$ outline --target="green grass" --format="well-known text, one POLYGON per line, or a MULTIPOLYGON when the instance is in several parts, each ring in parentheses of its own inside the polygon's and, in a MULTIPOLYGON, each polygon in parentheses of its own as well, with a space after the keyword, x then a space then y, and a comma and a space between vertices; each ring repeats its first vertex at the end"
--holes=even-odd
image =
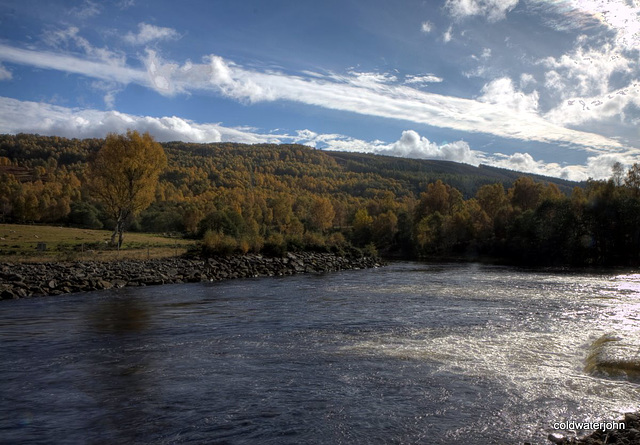
POLYGON ((33 225, 0 224, 0 262, 30 261, 90 260, 112 260, 120 258, 136 258, 140 259, 173 256, 183 254, 196 241, 156 234, 140 233, 125 233, 123 245, 120 251, 108 246, 112 231, 71 228, 53 226, 33 225), (46 250, 38 250, 38 243, 46 244, 46 250))

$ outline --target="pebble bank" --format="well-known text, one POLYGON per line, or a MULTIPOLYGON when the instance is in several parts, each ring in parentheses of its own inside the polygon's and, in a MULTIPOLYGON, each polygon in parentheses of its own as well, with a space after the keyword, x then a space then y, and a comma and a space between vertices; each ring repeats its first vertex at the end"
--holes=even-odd
POLYGON ((380 259, 371 257, 343 256, 327 253, 302 252, 304 253, 289 253, 283 257, 269 257, 253 254, 211 258, 184 258, 180 257, 145 260, 126 260, 107 262, 90 261, 33 263, 0 263, 0 299, 5 300, 99 290, 129 286, 142 286, 207 281, 266 276, 279 276, 303 273, 316 273, 377 267, 383 265, 380 259))

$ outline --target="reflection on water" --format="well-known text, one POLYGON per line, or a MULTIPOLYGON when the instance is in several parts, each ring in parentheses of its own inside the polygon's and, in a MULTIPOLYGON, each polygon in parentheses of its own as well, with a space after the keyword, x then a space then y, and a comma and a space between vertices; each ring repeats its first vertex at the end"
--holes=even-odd
POLYGON ((430 265, 398 263, 383 269, 317 275, 113 290, 81 295, 7 302, 0 314, 0 395, 0 442, 15 443, 429 443, 439 444, 545 443, 554 421, 597 421, 639 408, 638 359, 640 275, 543 273, 477 265, 430 265))
POLYGON ((133 298, 112 298, 101 300, 87 315, 87 319, 95 331, 100 332, 117 334, 121 334, 144 331, 147 327, 149 319, 149 315, 147 305, 150 302, 140 300, 133 298))
POLYGON ((138 407, 138 403, 147 404, 154 401, 157 387, 152 370, 151 354, 139 353, 146 348, 148 340, 143 334, 149 326, 151 301, 124 293, 110 298, 101 299, 84 313, 87 326, 86 333, 86 341, 101 345, 98 353, 88 354, 85 378, 81 379, 79 389, 87 396, 91 398, 100 409, 94 418, 86 419, 86 429, 90 431, 109 430, 109 435, 121 443, 135 443, 145 440, 145 434, 141 434, 138 426, 149 422, 148 413, 138 407))

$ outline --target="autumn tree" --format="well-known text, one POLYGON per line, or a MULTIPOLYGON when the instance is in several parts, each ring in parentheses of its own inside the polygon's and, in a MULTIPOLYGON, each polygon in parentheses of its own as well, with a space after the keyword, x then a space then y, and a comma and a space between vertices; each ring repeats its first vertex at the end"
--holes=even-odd
POLYGON ((155 141, 148 132, 141 135, 136 131, 128 131, 126 135, 109 134, 104 144, 89 165, 90 188, 94 196, 104 205, 106 210, 116 223, 111 239, 112 246, 116 244, 116 236, 118 237, 117 246, 121 247, 126 226, 134 216, 146 208, 153 202, 160 172, 167 166, 167 158, 161 145, 155 141))
POLYGON ((508 204, 508 200, 502 184, 500 183, 493 184, 488 184, 481 187, 476 193, 476 197, 481 207, 491 219, 496 218, 500 211, 504 209, 508 204))
POLYGON ((320 232, 323 233, 332 226, 333 220, 335 216, 335 212, 330 200, 323 197, 315 197, 311 204, 309 215, 309 224, 311 228, 320 232))
POLYGON ((627 176, 624 181, 625 185, 634 192, 636 197, 640 196, 640 164, 634 163, 628 171, 627 176))
POLYGON ((508 193, 512 206, 523 212, 527 210, 534 210, 540 203, 542 198, 543 186, 542 184, 534 182, 530 177, 524 177, 524 176, 517 179, 514 183, 513 187, 509 189, 508 193))
POLYGON ((619 162, 615 162, 612 167, 612 174, 611 179, 617 187, 618 186, 622 186, 624 182, 624 168, 623 164, 619 162))

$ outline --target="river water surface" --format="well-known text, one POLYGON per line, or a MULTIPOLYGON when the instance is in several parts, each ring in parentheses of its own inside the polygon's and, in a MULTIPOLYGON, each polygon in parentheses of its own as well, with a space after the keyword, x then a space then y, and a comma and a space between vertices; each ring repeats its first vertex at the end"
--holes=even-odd
POLYGON ((557 421, 595 421, 620 417, 620 413, 640 410, 640 386, 636 377, 592 364, 595 348, 614 344, 624 359, 637 364, 640 329, 640 275, 534 272, 484 265, 395 263, 385 268, 313 275, 123 289, 19 301, 4 301, 0 306, 0 443, 111 443, 348 444, 427 443, 444 444, 543 443, 557 421))

